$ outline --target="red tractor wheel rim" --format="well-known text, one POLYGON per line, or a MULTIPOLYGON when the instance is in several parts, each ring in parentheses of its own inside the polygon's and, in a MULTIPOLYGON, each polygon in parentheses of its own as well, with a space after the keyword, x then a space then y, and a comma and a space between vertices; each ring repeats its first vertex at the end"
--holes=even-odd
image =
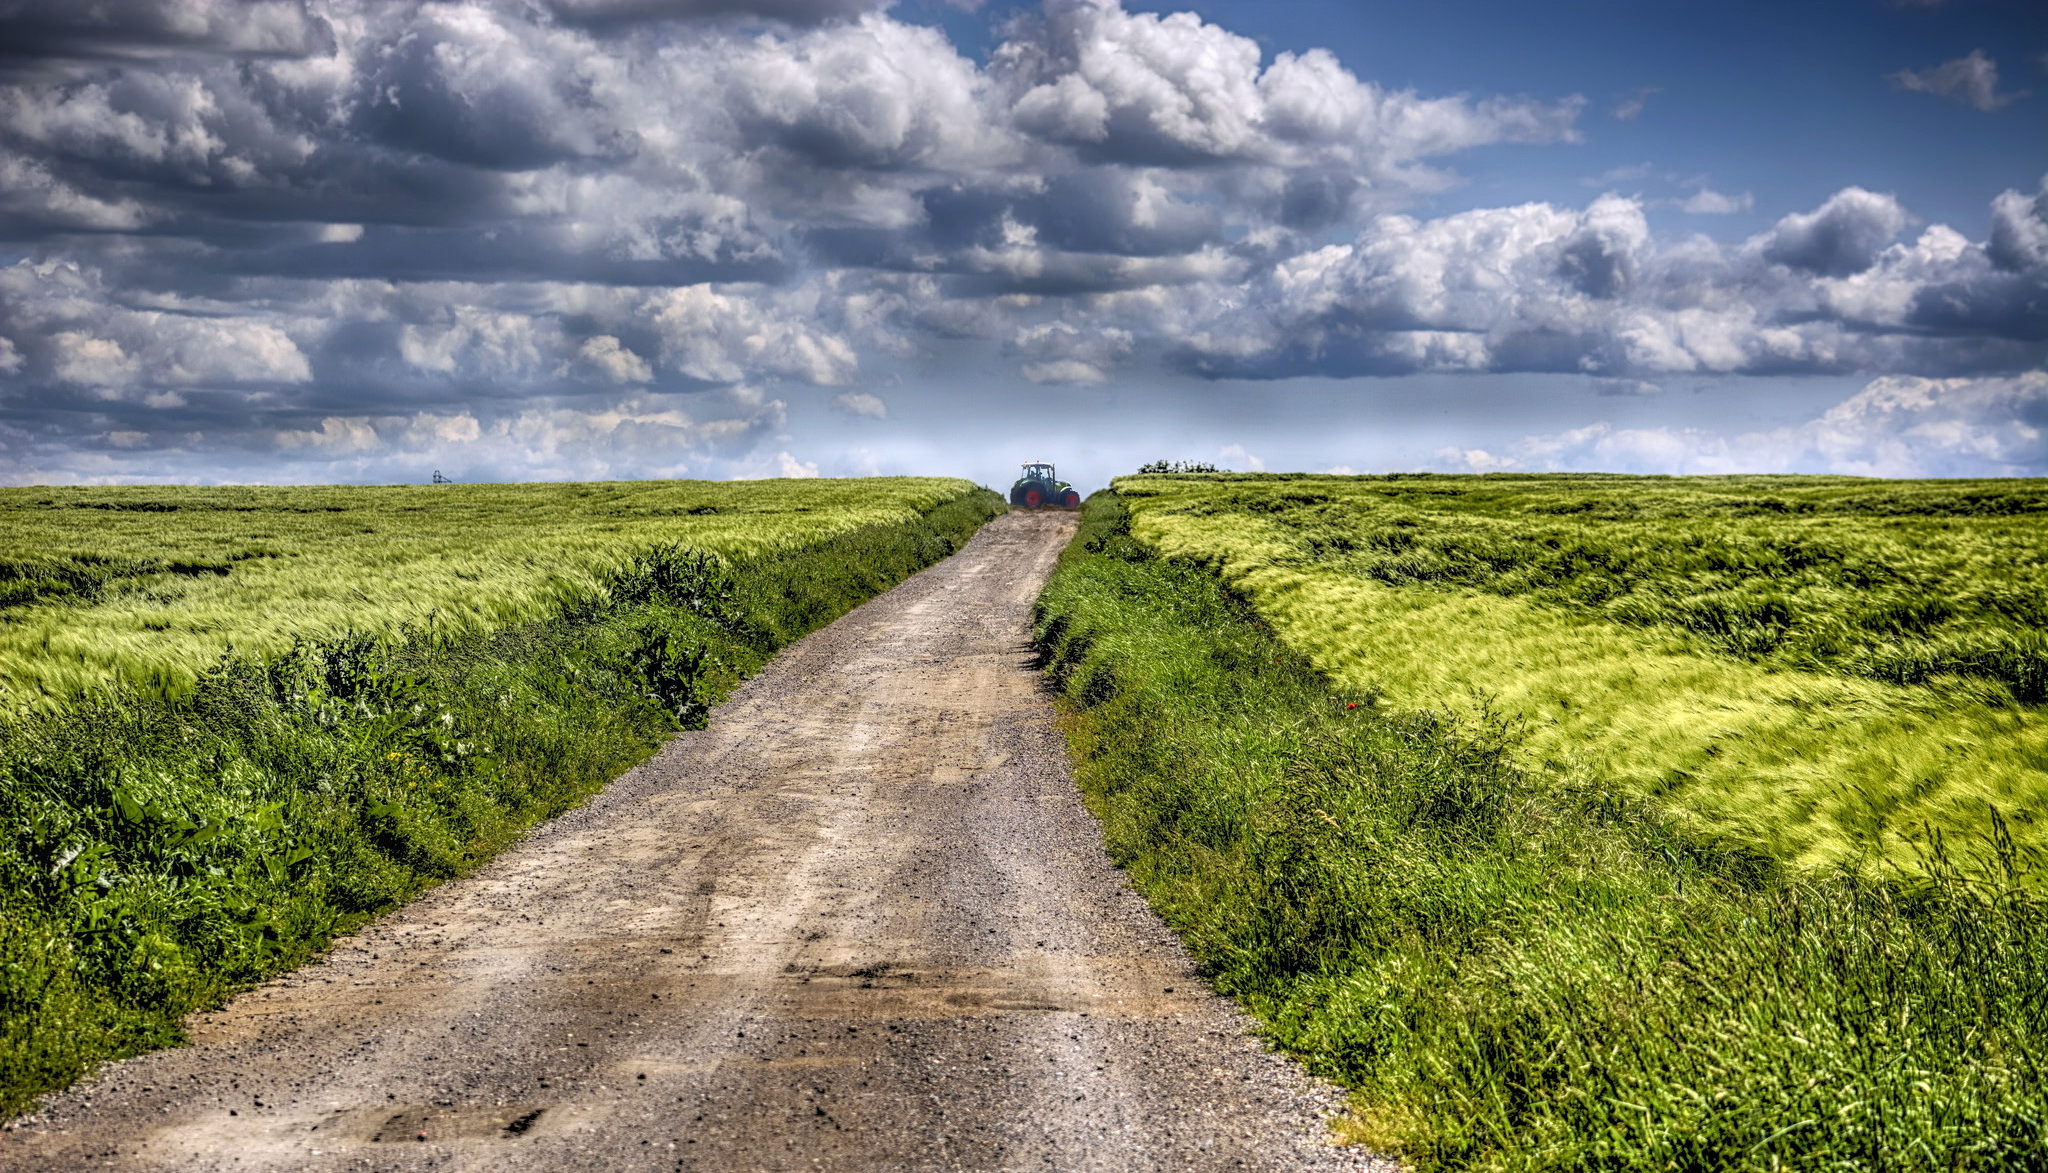
POLYGON ((1026 488, 1023 497, 1023 503, 1028 508, 1037 508, 1043 504, 1043 497, 1041 491, 1036 487, 1026 488))

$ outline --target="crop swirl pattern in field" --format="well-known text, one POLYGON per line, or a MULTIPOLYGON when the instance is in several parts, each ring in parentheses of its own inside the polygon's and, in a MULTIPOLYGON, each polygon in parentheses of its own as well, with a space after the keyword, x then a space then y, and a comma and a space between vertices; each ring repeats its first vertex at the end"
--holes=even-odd
POLYGON ((1495 713, 1523 725, 1517 748, 1529 764, 1561 767, 1657 800, 1698 827, 1807 865, 1876 858, 1910 868, 1939 831, 1959 855, 1986 855, 1994 806, 2023 850, 2048 844, 2048 485, 2035 481, 1899 482, 1813 477, 1640 478, 1599 476, 1373 477, 1123 477, 1134 534, 1165 554, 1211 565, 1335 682, 1400 707, 1495 713))
MULTIPOLYGON (((1524 767, 1516 730, 1501 721, 1384 704, 1321 674, 1256 592, 1249 605, 1207 567, 1133 539, 1151 496, 1130 516, 1115 492, 1090 498, 1079 534, 1037 603, 1037 636, 1051 676, 1066 698, 1077 778, 1115 858, 1183 939, 1218 989, 1242 999, 1281 1046, 1355 1090, 1348 1132, 1425 1170, 1713 1170, 1733 1173, 2040 1169, 2048 1144, 2048 899, 1999 868, 1987 877, 1933 860, 1916 876, 1876 876, 1798 869, 1665 817, 1656 805, 1576 772, 1524 767)), ((1287 482, 1194 482, 1172 495, 1193 516, 1208 501, 1227 521, 1239 486, 1256 502, 1287 482)), ((1490 632, 1444 627, 1433 635, 1446 657, 1490 632)))
MULTIPOLYGON (((212 616, 203 630, 175 634, 159 659, 189 685, 124 684, 0 720, 0 1116, 104 1059, 174 1042, 184 1013, 302 961, 335 933, 485 859, 528 827, 574 804, 690 724, 778 648, 954 551, 1003 506, 998 496, 960 481, 886 481, 797 484, 508 487, 439 496, 428 490, 116 490, 106 500, 177 503, 178 511, 110 511, 170 522, 150 546, 146 526, 106 543, 129 573, 50 594, 28 611, 46 631, 69 617, 85 628, 145 640, 137 615, 178 616, 183 601, 212 616), (366 503, 369 520, 390 516, 398 499, 414 512, 376 525, 345 511, 314 518, 282 569, 226 595, 240 569, 187 590, 169 561, 213 558, 253 532, 289 532, 291 502, 366 503), (285 639, 270 655, 220 658, 211 650, 229 639, 239 650, 285 639), (404 625, 405 620, 466 605, 468 622, 404 625), (259 510, 184 509, 188 497, 263 505, 259 510)), ((50 581, 66 567, 106 570, 77 547, 23 559, 50 581)), ((56 500, 92 502, 93 493, 29 490, 56 500)))
POLYGON ((604 572, 633 550, 670 542, 741 561, 800 549, 863 526, 901 524, 973 488, 966 482, 938 477, 711 482, 693 481, 429 486, 0 488, 0 711, 57 706, 112 681, 176 694, 232 645, 240 653, 277 654, 298 638, 349 630, 378 635, 426 623, 446 635, 472 634, 548 615, 563 600, 598 586, 604 572))

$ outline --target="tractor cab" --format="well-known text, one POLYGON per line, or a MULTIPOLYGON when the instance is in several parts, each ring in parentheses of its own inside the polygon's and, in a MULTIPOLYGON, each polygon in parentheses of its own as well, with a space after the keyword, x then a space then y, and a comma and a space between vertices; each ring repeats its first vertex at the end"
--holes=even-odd
POLYGON ((1023 472, 1010 492, 1010 504, 1015 507, 1034 509, 1048 507, 1078 509, 1081 504, 1080 495, 1067 483, 1057 479, 1053 464, 1046 462, 1027 462, 1022 465, 1023 472))

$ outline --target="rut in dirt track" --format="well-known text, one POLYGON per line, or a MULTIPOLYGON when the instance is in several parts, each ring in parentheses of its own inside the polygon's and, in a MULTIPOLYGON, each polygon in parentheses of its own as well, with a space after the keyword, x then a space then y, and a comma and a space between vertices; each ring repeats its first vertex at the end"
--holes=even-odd
POLYGON ((0 1165, 11 1170, 928 1170, 1353 1169, 1377 1165, 1366 1153, 1330 1146, 1323 1120, 1335 1097, 1257 1046, 1235 1008, 1204 989, 1174 941, 1103 855, 1098 827, 1079 803, 1026 642, 1029 605, 1073 527, 1073 515, 1012 513, 991 523, 959 553, 788 649, 693 732, 470 877, 445 885, 338 944, 330 956, 191 1022, 194 1045, 113 1065, 0 1136, 0 1165))

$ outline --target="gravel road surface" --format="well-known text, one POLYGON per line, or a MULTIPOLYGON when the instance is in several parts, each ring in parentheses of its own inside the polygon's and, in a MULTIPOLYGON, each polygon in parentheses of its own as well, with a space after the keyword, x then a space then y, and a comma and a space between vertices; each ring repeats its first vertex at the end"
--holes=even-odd
POLYGON ((1365 1152, 1329 1145, 1324 1120, 1338 1098, 1253 1041, 1242 1014, 1202 986, 1176 943, 1103 855, 1098 827, 1079 802, 1027 645, 1028 607, 1074 524, 1073 514, 1012 514, 990 523, 963 551, 789 648, 694 731, 471 876, 443 886, 342 941, 323 959, 189 1022, 193 1045, 112 1065, 0 1134, 0 1168, 43 1170, 1283 1170, 1387 1168, 1365 1152))

